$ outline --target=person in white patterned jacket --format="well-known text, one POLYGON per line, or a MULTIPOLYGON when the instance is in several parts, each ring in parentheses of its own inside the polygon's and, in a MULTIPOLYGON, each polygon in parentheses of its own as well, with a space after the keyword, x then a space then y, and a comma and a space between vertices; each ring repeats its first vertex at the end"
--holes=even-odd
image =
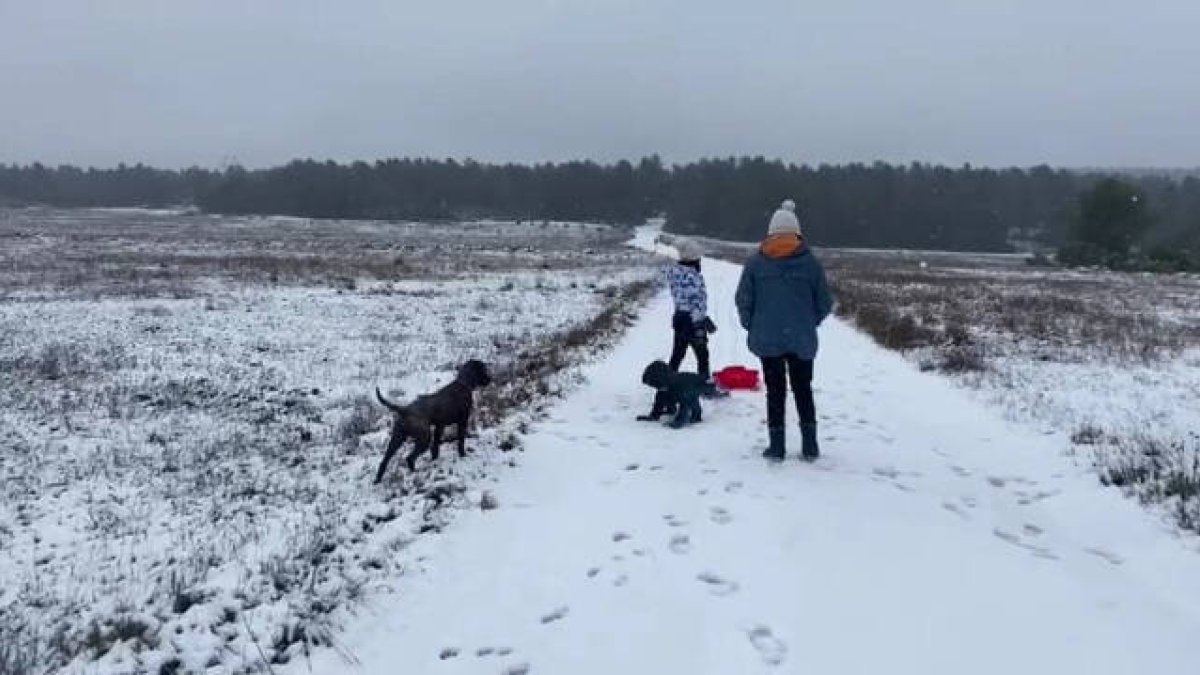
POLYGON ((667 266, 665 273, 674 305, 672 324, 674 336, 669 365, 672 371, 678 371, 690 346, 697 361, 698 373, 708 385, 709 392, 716 392, 711 383, 711 375, 707 335, 717 329, 707 315, 707 291, 700 267, 702 253, 698 245, 690 240, 683 240, 677 246, 679 257, 678 262, 667 266))

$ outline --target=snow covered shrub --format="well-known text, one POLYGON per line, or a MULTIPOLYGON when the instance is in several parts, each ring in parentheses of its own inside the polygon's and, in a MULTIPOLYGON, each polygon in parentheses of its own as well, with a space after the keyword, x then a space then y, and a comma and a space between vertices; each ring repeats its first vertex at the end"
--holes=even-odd
POLYGON ((356 441, 360 437, 372 432, 377 424, 384 414, 381 408, 377 405, 367 396, 360 396, 354 399, 352 410, 341 422, 338 427, 338 438, 347 441, 356 441))

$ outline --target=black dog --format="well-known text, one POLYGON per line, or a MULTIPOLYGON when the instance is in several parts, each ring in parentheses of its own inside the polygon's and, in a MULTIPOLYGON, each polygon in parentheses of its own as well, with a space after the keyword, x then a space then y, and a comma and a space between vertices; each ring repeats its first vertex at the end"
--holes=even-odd
POLYGON ((469 360, 460 367, 454 381, 432 394, 420 396, 407 406, 400 406, 385 399, 380 391, 376 389, 377 397, 383 405, 395 413, 393 428, 386 452, 376 474, 375 483, 380 482, 390 461, 400 446, 410 437, 414 440, 414 448, 404 460, 409 469, 414 471, 416 459, 428 449, 432 448, 431 456, 435 461, 439 456, 439 448, 445 427, 456 424, 459 457, 464 457, 468 423, 473 407, 473 390, 491 383, 491 377, 485 364, 477 360, 469 360))
POLYGON ((702 411, 700 397, 707 385, 706 380, 696 373, 674 372, 667 363, 659 360, 648 365, 643 373, 642 382, 656 391, 652 409, 649 414, 636 417, 640 421, 657 421, 664 414, 674 415, 670 426, 677 429, 689 424, 700 422, 702 418, 702 411))

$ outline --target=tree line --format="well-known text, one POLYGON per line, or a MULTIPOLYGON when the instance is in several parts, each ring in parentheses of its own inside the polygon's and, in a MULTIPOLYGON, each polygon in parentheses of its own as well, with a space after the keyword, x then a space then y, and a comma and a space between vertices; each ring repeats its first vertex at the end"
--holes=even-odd
MULTIPOLYGON (((1001 169, 914 164, 797 165, 761 158, 709 159, 668 167, 657 157, 603 164, 587 161, 525 165, 425 159, 389 159, 371 163, 300 160, 279 167, 251 170, 245 168, 166 170, 137 165, 103 169, 0 165, 0 203, 69 206, 146 206, 193 205, 207 212, 231 214, 280 214, 320 218, 445 219, 492 217, 525 220, 557 219, 633 223, 664 214, 671 231, 740 240, 761 238, 770 214, 783 198, 794 198, 806 232, 819 245, 1005 251, 1026 243, 1054 247, 1076 240, 1083 195, 1112 175, 1042 167, 1001 169)), ((1139 226, 1137 246, 1200 250, 1200 177, 1134 174, 1120 177, 1138 195, 1145 223, 1139 226)))

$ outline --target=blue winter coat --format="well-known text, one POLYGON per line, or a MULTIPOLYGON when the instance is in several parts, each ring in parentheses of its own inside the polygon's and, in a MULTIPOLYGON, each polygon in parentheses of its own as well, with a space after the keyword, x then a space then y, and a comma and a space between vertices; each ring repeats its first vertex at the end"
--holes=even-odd
POLYGON ((832 300, 823 268, 801 239, 793 236, 789 239, 771 238, 744 266, 735 298, 741 326, 749 332, 748 347, 758 357, 782 356, 790 353, 807 360, 815 359, 818 348, 817 328, 831 311, 832 300))

